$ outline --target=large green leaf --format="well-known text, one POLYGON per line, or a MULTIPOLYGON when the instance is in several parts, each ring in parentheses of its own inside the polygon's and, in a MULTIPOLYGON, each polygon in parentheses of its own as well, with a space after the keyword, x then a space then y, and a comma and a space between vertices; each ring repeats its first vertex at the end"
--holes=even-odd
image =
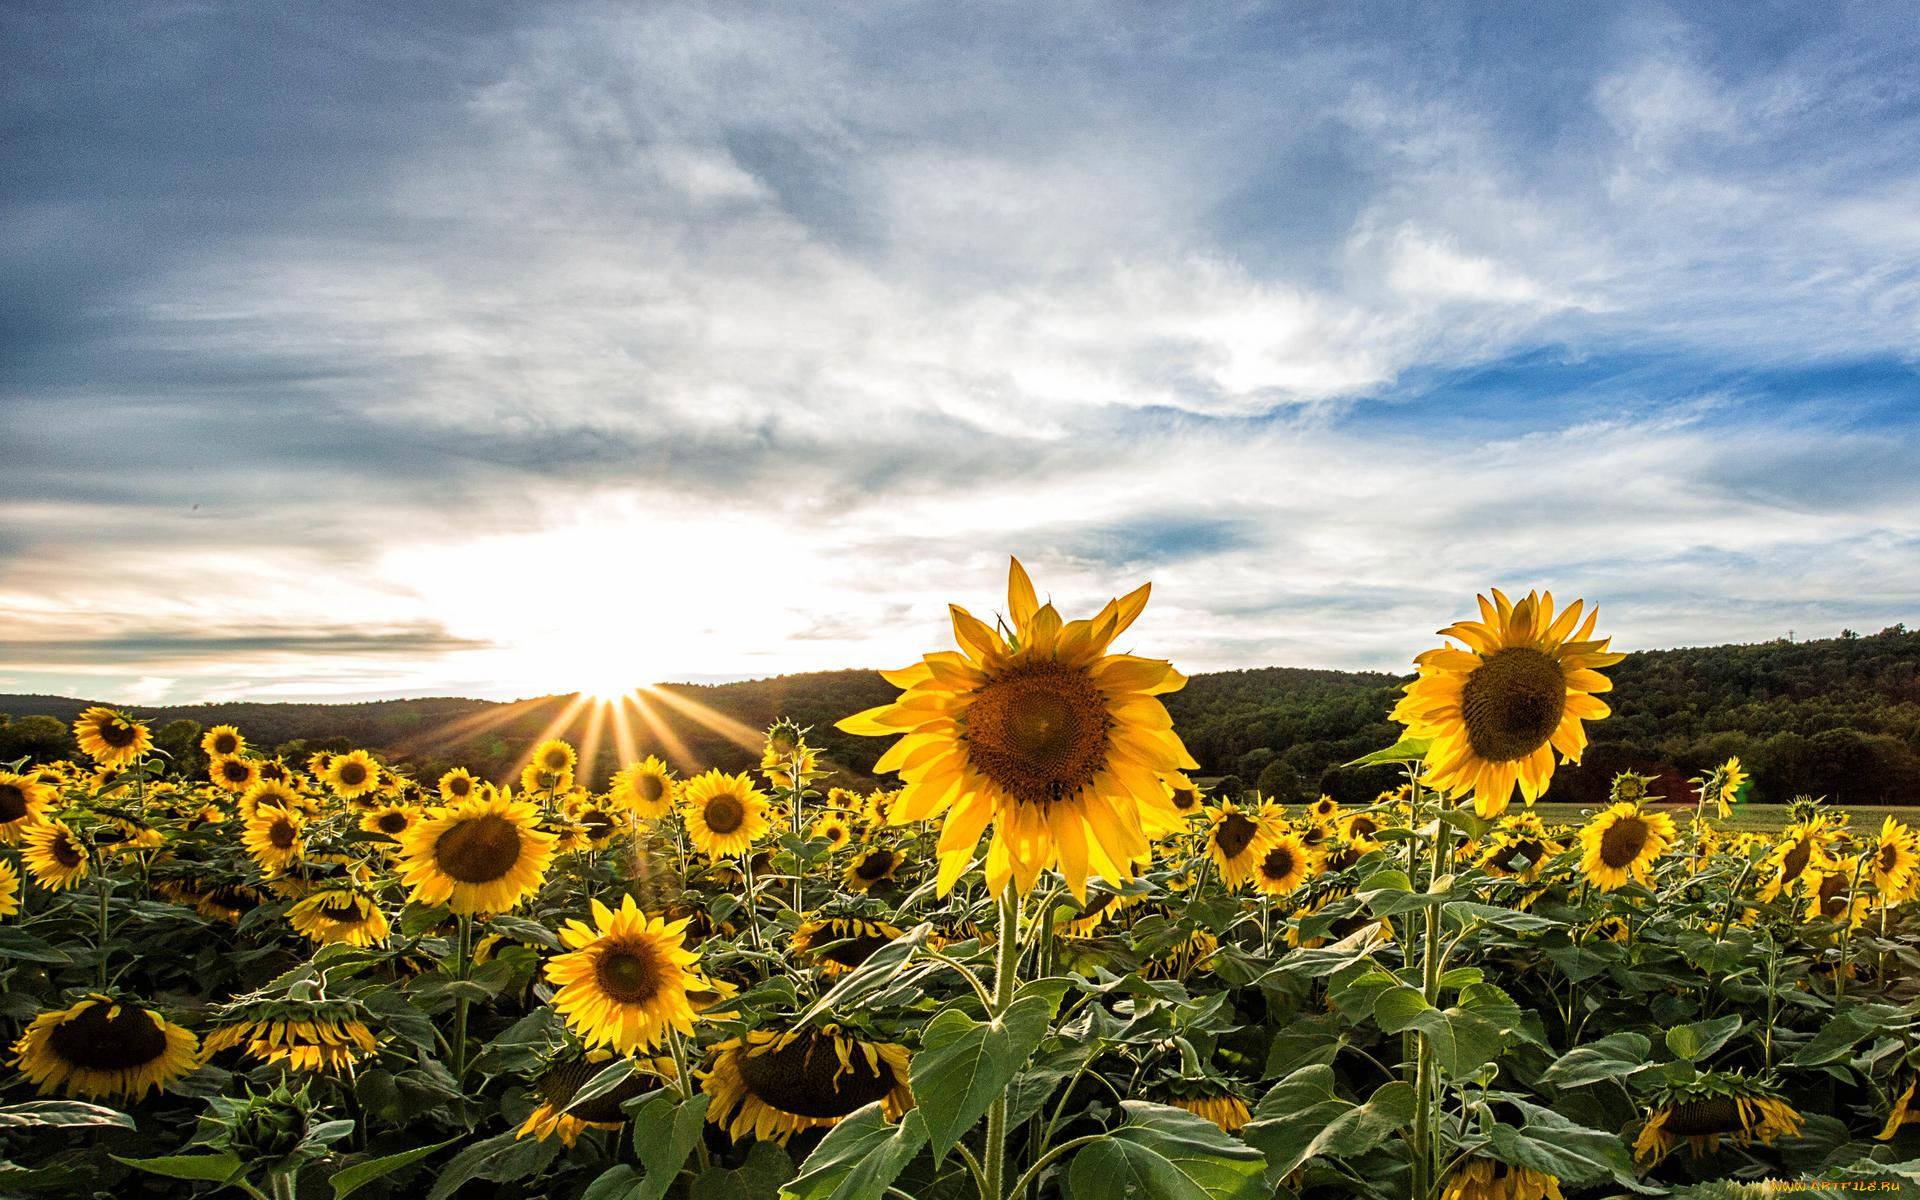
POLYGON ((335 1200, 340 1200, 366 1184, 409 1166, 457 1140, 454 1138, 351 1165, 336 1172, 329 1179, 335 1200))
POLYGON ((230 1153, 163 1156, 147 1158, 126 1158, 115 1155, 114 1160, 147 1172, 175 1179, 223 1182, 244 1171, 245 1164, 236 1156, 230 1153))
POLYGON ((130 1129, 136 1128, 134 1120, 126 1114, 111 1108, 72 1100, 45 1100, 0 1107, 0 1128, 40 1126, 62 1127, 115 1126, 130 1129))
POLYGON ((1709 1057, 1721 1048, 1741 1026, 1744 1020, 1737 1014, 1730 1014, 1717 1019, 1672 1027, 1666 1030, 1665 1042, 1669 1051, 1678 1058, 1695 1063, 1709 1057))
POLYGON ((909 1078, 937 1162, 986 1112, 991 1104, 1008 1086, 1047 1033, 1052 1004, 1046 995, 1029 995, 1016 999, 998 1019, 978 1022, 953 1007, 940 1012, 922 1031, 922 1049, 913 1059, 909 1078))
POLYGON ((781 1190, 781 1196, 806 1200, 878 1200, 926 1143, 929 1135, 919 1107, 910 1111, 897 1126, 886 1121, 882 1102, 876 1102, 857 1111, 830 1130, 800 1168, 800 1173, 781 1190))
POLYGON ((645 1171, 645 1180, 628 1194, 633 1200, 656 1200, 665 1195, 703 1135, 703 1126, 711 1097, 703 1092, 684 1102, 677 1093, 666 1092, 646 1100, 633 1111, 632 1145, 645 1171))
POLYGON ((1658 1194, 1660 1190, 1640 1185, 1628 1147, 1616 1133, 1583 1126, 1552 1110, 1516 1098, 1512 1101, 1527 1119, 1524 1128, 1496 1125, 1489 1136, 1495 1155, 1505 1161, 1556 1176, 1566 1183, 1586 1183, 1608 1178, 1631 1190, 1658 1194))
POLYGON ((1619 1031, 1587 1045, 1576 1047, 1560 1057, 1542 1074, 1542 1082, 1556 1088, 1572 1088, 1611 1079, 1623 1079, 1646 1068, 1651 1048, 1650 1038, 1635 1031, 1619 1031))
POLYGON ((1380 765, 1423 761, 1432 742, 1431 738, 1404 738, 1392 746, 1374 752, 1343 764, 1342 768, 1361 768, 1380 765))
POLYGON ((1073 1200, 1253 1200, 1268 1193, 1261 1180, 1266 1166, 1260 1154, 1206 1120, 1180 1109, 1137 1101, 1123 1102, 1127 1123, 1104 1139, 1086 1146, 1073 1157, 1067 1181, 1073 1200))
POLYGON ((791 1159, 779 1145, 769 1142, 756 1142, 750 1149, 744 1162, 738 1168, 710 1167, 695 1179, 689 1193, 689 1200, 773 1200, 782 1193, 782 1185, 794 1175, 791 1159))

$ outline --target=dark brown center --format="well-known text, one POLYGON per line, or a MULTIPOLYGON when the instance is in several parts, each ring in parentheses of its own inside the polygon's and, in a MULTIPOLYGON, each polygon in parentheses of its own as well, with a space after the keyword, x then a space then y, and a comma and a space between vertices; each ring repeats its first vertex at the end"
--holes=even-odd
POLYGON ((1291 876, 1296 866, 1296 856, 1290 847, 1283 845, 1275 848, 1268 853, 1262 863, 1261 870, 1267 879, 1275 881, 1283 881, 1291 876))
POLYGON ((1665 1131, 1676 1136, 1706 1136, 1741 1132, 1746 1128, 1736 1100, 1724 1097, 1714 1097, 1687 1101, 1674 1106, 1663 1126, 1665 1131))
POLYGON ((251 765, 244 760, 236 759, 227 759, 222 762, 221 769, 223 778, 231 783, 245 783, 253 778, 253 770, 251 765))
POLYGON ((106 718, 97 723, 98 736, 108 745, 117 749, 123 749, 133 744, 138 736, 134 726, 117 718, 106 718))
POLYGON ((1803 838, 1796 842, 1782 859, 1781 878, 1783 882, 1795 880, 1808 865, 1812 852, 1812 843, 1810 839, 1803 838))
POLYGON ((883 879, 894 867, 893 851, 875 851, 863 857, 855 867, 855 872, 858 877, 870 883, 883 879))
POLYGON ((664 971, 659 955, 651 945, 635 942, 619 942, 608 946, 600 951, 595 962, 595 977, 600 989, 609 997, 621 1004, 644 1004, 660 992, 664 971))
POLYGON ((275 818, 269 829, 269 841, 275 848, 283 851, 292 849, 296 841, 298 831, 290 820, 284 817, 275 818))
POLYGON ((727 792, 712 797, 705 803, 704 818, 709 831, 718 834, 729 834, 741 828, 745 821, 746 808, 741 799, 727 792))
POLYGON ((503 878, 521 857, 522 847, 519 828, 510 821, 496 813, 488 813, 478 817, 457 821, 440 835, 435 846, 435 858, 438 866, 447 876, 464 883, 489 883, 503 878))
POLYGON ((1523 759, 1545 745, 1562 718, 1567 691, 1565 675, 1557 661, 1541 651, 1527 647, 1513 647, 1496 652, 1468 675, 1462 690, 1461 709, 1471 747, 1478 756, 1489 761, 1503 762, 1523 759))
POLYGON ((338 777, 343 786, 356 787, 366 782, 368 773, 365 765, 356 761, 349 761, 339 766, 338 777))
POLYGON ((0 824, 11 823, 25 817, 28 811, 27 798, 25 790, 12 783, 0 782, 0 824))
POLYGON ((1112 721, 1102 695, 1085 671, 1048 660, 1020 666, 977 689, 965 719, 967 752, 971 764, 1017 801, 1044 804, 1073 798, 1090 786, 1106 767, 1112 721))
POLYGON ((102 1071, 114 1071, 138 1068, 161 1058, 167 1050, 167 1038, 144 1011, 124 1005, 116 1016, 108 1017, 109 1005, 95 1002, 77 1016, 66 1019, 53 1028, 48 1039, 49 1046, 63 1061, 77 1067, 102 1071))
POLYGON ((657 803, 665 793, 665 781, 657 775, 643 774, 637 778, 635 785, 636 794, 646 803, 657 803))
POLYGON ((214 738, 213 753, 224 756, 236 754, 239 749, 239 738, 234 733, 221 732, 214 738))
POLYGON ((382 833, 392 835, 405 831, 411 823, 409 815, 404 812, 396 811, 389 811, 381 815, 376 822, 377 826, 382 833))
POLYGON ((1214 842, 1225 858, 1230 861, 1241 855, 1254 840, 1258 832, 1258 824, 1239 813, 1235 812, 1226 815, 1214 830, 1214 842))
POLYGON ((81 865, 84 860, 79 848, 67 832, 61 831, 49 842, 49 853, 60 866, 70 869, 81 865))
POLYGON ((1650 832, 1646 822, 1635 814, 1615 822, 1603 832, 1600 845, 1600 859, 1608 868, 1623 869, 1636 862, 1648 842, 1650 832))
POLYGON ((849 1054, 849 1066, 843 1069, 831 1037, 809 1032, 801 1035, 782 1049, 741 1056, 738 1069, 752 1096, 783 1113, 812 1118, 839 1118, 888 1095, 896 1082, 885 1060, 871 1068, 861 1052, 849 1054))

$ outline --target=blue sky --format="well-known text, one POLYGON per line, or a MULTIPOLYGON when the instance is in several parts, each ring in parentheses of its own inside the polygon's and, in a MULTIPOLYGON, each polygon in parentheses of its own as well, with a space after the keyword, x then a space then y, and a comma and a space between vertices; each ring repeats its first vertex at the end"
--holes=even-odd
POLYGON ((1011 553, 1070 611, 1154 580, 1134 648, 1195 670, 1274 664, 1400 669, 1488 585, 1587 596, 1624 649, 1868 631, 1920 615, 1920 79, 1920 21, 1893 5, 1326 6, 1077 4, 297 6, 41 3, 0 9, 7 170, 0 173, 0 688, 140 702, 445 694, 509 697, 616 683, 901 663, 946 644, 945 602, 993 611, 1011 553))

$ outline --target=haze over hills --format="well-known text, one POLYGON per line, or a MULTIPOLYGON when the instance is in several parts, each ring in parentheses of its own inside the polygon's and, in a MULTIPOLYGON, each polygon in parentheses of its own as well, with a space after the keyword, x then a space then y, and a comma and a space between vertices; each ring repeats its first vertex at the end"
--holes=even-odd
MULTIPOLYGON (((1598 804, 1614 772, 1629 768, 1659 775, 1668 798, 1682 798, 1685 778, 1736 753, 1754 774, 1754 799, 1777 803, 1804 792, 1851 804, 1920 802, 1920 634, 1897 625, 1874 635, 1636 652, 1612 670, 1614 717, 1589 727, 1594 742, 1582 765, 1556 774, 1552 799, 1598 804)), ((322 748, 368 747, 423 780, 461 764, 494 779, 509 779, 540 736, 563 736, 582 748, 595 784, 632 757, 656 752, 684 772, 713 767, 737 771, 758 762, 758 730, 782 715, 812 727, 811 740, 849 784, 865 785, 886 740, 843 735, 832 722, 896 694, 875 671, 844 669, 733 683, 662 685, 615 709, 568 695, 507 703, 440 697, 337 704, 239 702, 138 709, 166 746, 197 770, 197 730, 220 722, 238 725, 254 746, 295 757, 322 748)), ((1396 738, 1387 714, 1407 677, 1378 673, 1267 667, 1193 675, 1184 691, 1165 697, 1177 727, 1206 775, 1227 775, 1285 796, 1327 791, 1346 802, 1365 800, 1391 781, 1388 773, 1333 769, 1396 738)), ((0 760, 71 752, 64 727, 92 701, 63 697, 0 695, 0 760)))

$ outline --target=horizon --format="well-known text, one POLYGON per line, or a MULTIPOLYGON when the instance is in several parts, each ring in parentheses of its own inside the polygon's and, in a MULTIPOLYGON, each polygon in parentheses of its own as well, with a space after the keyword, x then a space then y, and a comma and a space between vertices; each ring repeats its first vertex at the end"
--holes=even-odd
POLYGON ((1876 629, 1909 619, 1920 596, 1920 207, 1919 27, 1889 7, 1672 10, 1654 2, 1592 9, 1207 6, 795 11, 783 7, 574 3, 415 13, 360 2, 298 9, 24 3, 0 11, 16 169, 0 180, 0 442, 0 690, 169 699, 598 691, 637 677, 765 677, 862 661, 903 664, 948 644, 947 603, 996 610, 1012 554, 1072 617, 1151 580, 1155 596, 1124 647, 1200 673, 1258 661, 1397 671, 1490 587, 1593 601, 1617 646, 1763 641, 1791 629, 1876 629))

